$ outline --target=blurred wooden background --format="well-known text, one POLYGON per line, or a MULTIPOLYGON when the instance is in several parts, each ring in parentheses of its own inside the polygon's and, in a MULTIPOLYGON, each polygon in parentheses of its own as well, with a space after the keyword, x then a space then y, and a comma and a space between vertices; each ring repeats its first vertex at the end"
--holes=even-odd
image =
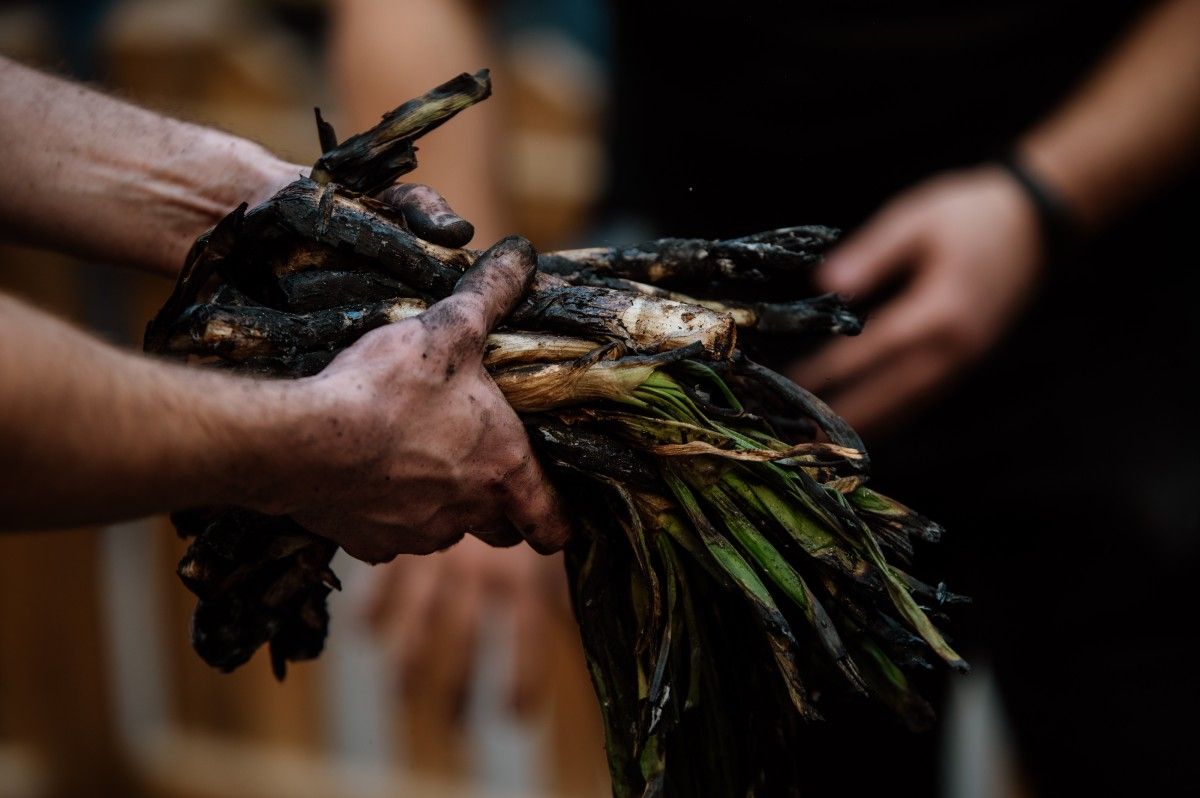
MULTIPOLYGON (((331 644, 321 660, 291 668, 286 683, 276 685, 261 655, 233 675, 216 674, 197 660, 186 640, 192 599, 173 575, 182 546, 164 519, 149 519, 111 528, 0 536, 0 798, 56 796, 161 796, 201 798, 244 796, 598 796, 607 794, 600 733, 573 623, 567 616, 555 621, 546 655, 552 664, 546 709, 534 722, 520 723, 507 716, 495 686, 482 683, 464 721, 448 715, 449 700, 404 703, 392 693, 377 651, 345 597, 336 597, 331 644)), ((322 9, 317 2, 246 3, 223 0, 137 0, 112 3, 91 39, 104 88, 155 108, 246 135, 299 162, 312 162, 317 150, 310 108, 320 104, 336 122, 336 98, 329 96, 318 43, 322 9)), ((595 83, 576 85, 581 70, 548 68, 571 45, 537 36, 506 49, 513 101, 506 183, 519 229, 542 247, 567 243, 587 215, 603 172, 596 130, 599 96, 595 83)), ((170 288, 163 280, 11 246, 0 247, 0 290, 10 291, 126 345, 138 342, 143 324, 170 288)), ((62 47, 71 40, 45 4, 0 2, 0 53, 60 71, 71 62, 62 47)), ((485 657, 503 655, 503 631, 485 638, 485 657)), ((365 566, 342 561, 338 570, 351 584, 365 566)), ((448 660, 463 652, 436 651, 448 660)))

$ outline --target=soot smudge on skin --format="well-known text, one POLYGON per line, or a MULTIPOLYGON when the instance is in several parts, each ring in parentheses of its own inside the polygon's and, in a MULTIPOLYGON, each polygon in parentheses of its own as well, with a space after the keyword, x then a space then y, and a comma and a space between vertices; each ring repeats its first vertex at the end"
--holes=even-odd
MULTIPOLYGON (((536 253, 528 241, 518 236, 510 236, 498 242, 477 259, 474 265, 464 273, 456 285, 452 296, 473 295, 484 298, 484 306, 490 310, 496 309, 496 297, 506 301, 499 310, 501 315, 507 314, 528 289, 536 269, 536 253)), ((442 301, 416 318, 432 333, 449 330, 460 333, 449 343, 448 360, 456 364, 470 357, 481 356, 484 340, 475 334, 466 334, 466 331, 476 332, 475 326, 454 301, 442 301)), ((494 324, 497 319, 489 318, 484 320, 488 326, 494 324)), ((448 369, 447 380, 454 372, 448 369)))
MULTIPOLYGON (((462 277, 455 288, 455 292, 468 292, 486 296, 499 294, 511 297, 510 302, 514 303, 527 292, 535 272, 537 254, 529 241, 519 236, 508 236, 490 247, 462 277), (518 263, 511 262, 513 258, 518 259, 518 263), (498 261, 496 267, 491 264, 498 261)), ((511 310, 511 305, 504 310, 511 310)))

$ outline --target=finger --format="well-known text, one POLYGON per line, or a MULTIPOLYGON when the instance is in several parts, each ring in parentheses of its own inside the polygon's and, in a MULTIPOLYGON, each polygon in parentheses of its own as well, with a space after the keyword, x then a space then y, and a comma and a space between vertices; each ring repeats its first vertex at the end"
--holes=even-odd
POLYGON ((390 187, 379 193, 378 198, 400 210, 410 230, 422 239, 447 247, 460 247, 466 245, 474 235, 473 225, 453 211, 449 204, 438 192, 423 184, 401 183, 390 187))
POLYGON ((358 606, 360 616, 372 630, 378 633, 384 626, 384 621, 390 619, 394 607, 398 591, 397 582, 405 577, 401 573, 403 567, 402 560, 399 559, 390 563, 372 568, 364 577, 362 581, 366 583, 363 588, 361 601, 358 606))
POLYGON ((837 412, 863 434, 880 434, 901 424, 918 411, 928 399, 945 388, 955 376, 953 362, 944 349, 931 344, 913 349, 875 373, 832 397, 831 404, 837 412))
POLYGON ((392 604, 394 611, 386 627, 384 646, 390 660, 396 664, 397 673, 406 689, 427 644, 436 621, 435 600, 441 569, 423 559, 395 582, 395 597, 392 604))
POLYGON ((513 666, 510 673, 509 699, 514 712, 523 717, 529 717, 536 708, 544 685, 547 668, 546 659, 547 616, 539 601, 541 595, 537 585, 528 585, 518 593, 513 604, 514 632, 514 645, 513 666))
POLYGON ((427 651, 423 661, 435 669, 429 676, 438 694, 445 697, 451 710, 451 715, 457 723, 464 717, 475 667, 484 606, 481 582, 474 577, 454 580, 444 579, 440 581, 435 605, 438 609, 438 626, 434 649, 427 651))
POLYGON ((857 337, 840 339, 828 344, 811 357, 793 365, 788 371, 788 377, 801 386, 819 393, 837 389, 869 373, 923 339, 930 331, 931 320, 929 302, 921 290, 911 290, 896 298, 866 324, 862 333, 857 337))
POLYGON ((527 450, 518 467, 504 476, 504 484, 506 495, 505 511, 509 519, 533 549, 543 554, 548 554, 563 548, 570 535, 570 526, 557 494, 532 452, 527 450))
POLYGON ((459 280, 452 295, 436 303, 417 318, 437 340, 445 341, 450 348, 446 355, 452 364, 460 362, 469 354, 480 355, 487 335, 495 324, 509 312, 524 295, 536 269, 536 253, 529 241, 517 236, 510 236, 498 242, 481 255, 459 280))
POLYGON ((562 557, 558 556, 546 561, 548 567, 542 571, 540 578, 542 589, 547 596, 547 610, 557 614, 568 620, 573 619, 570 590, 562 557))
POLYGON ((922 229, 915 217, 903 208, 883 211, 844 242, 834 248, 814 275, 817 285, 823 290, 861 298, 877 291, 893 278, 920 253, 923 242, 922 229))

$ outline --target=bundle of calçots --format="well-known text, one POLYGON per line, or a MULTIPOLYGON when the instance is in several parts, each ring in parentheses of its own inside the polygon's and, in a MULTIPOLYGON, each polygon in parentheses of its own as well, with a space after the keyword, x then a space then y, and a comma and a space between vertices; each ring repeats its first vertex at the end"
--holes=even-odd
MULTIPOLYGON (((912 539, 937 540, 939 526, 867 487, 868 459, 858 436, 815 397, 737 350, 736 337, 802 345, 829 333, 856 333, 861 322, 832 295, 778 303, 758 300, 798 287, 836 235, 826 227, 798 227, 724 241, 667 239, 636 247, 544 253, 527 297, 488 341, 485 364, 529 431, 535 450, 552 471, 578 522, 566 559, 574 605, 603 717, 615 795, 787 795, 804 752, 789 750, 789 738, 832 697, 858 693, 878 699, 915 727, 928 720, 929 708, 910 686, 909 673, 936 657, 956 668, 966 667, 929 618, 953 596, 901 571, 913 554, 912 539)), ((174 293, 147 329, 147 350, 248 373, 292 378, 312 374, 370 329, 414 314, 449 292, 478 252, 434 246, 410 234, 399 212, 367 196, 416 166, 412 141, 491 92, 487 72, 458 77, 393 111, 375 128, 340 144, 318 115, 323 155, 312 171, 254 210, 241 208, 196 242, 174 293)), ((318 655, 327 633, 326 596, 338 583, 328 566, 337 546, 292 522, 232 507, 178 512, 173 521, 191 543, 178 574, 199 599, 193 623, 193 646, 207 662, 226 671, 241 665, 265 642, 280 678, 288 662, 318 655)))

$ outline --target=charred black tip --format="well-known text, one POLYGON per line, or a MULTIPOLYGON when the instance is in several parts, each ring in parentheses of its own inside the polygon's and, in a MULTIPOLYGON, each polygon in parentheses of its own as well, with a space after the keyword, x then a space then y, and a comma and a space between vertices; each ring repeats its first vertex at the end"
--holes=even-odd
POLYGON ((332 125, 323 119, 320 108, 314 106, 314 111, 320 145, 322 153, 326 153, 336 148, 338 145, 336 134, 332 125))

